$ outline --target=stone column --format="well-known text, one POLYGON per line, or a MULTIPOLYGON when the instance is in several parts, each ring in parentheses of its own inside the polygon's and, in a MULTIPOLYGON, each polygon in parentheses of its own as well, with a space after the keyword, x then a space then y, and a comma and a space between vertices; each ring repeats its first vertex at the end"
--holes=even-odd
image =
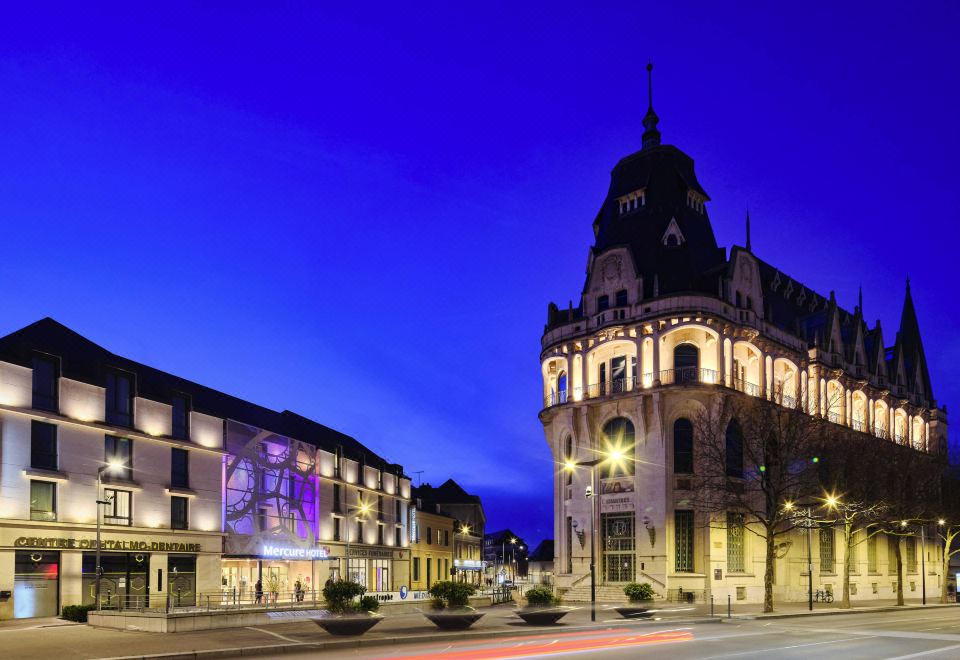
POLYGON ((660 375, 660 335, 659 331, 655 331, 652 336, 653 345, 652 370, 653 373, 652 378, 654 386, 661 386, 660 375))

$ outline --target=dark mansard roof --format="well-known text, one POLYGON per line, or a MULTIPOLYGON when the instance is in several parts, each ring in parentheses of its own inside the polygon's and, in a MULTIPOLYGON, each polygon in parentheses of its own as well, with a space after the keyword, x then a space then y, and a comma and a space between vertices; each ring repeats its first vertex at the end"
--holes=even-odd
MULTIPOLYGON (((609 190, 593 223, 595 241, 590 253, 592 257, 619 246, 628 247, 643 282, 643 300, 681 293, 696 293, 718 297, 722 281, 738 250, 751 249, 733 246, 728 261, 725 250, 717 245, 705 206, 700 209, 688 205, 688 194, 693 193, 708 201, 709 197, 697 179, 692 158, 674 146, 660 144, 660 135, 656 128, 658 120, 651 106, 644 121, 643 149, 621 159, 612 170, 609 190), (618 199, 643 189, 646 204, 621 215, 618 199), (669 226, 675 220, 685 240, 680 246, 664 246, 663 238, 669 226)), ((864 321, 861 305, 852 313, 838 306, 833 295, 822 296, 758 258, 764 299, 763 319, 806 341, 809 346, 831 350, 831 346, 849 361, 854 361, 858 335, 862 338, 866 365, 872 374, 880 375, 933 403, 934 398, 909 285, 894 346, 884 347, 879 321, 871 330, 864 321), (903 361, 903 373, 897 367, 903 361)), ((547 329, 584 317, 582 296, 578 305, 559 310, 552 302, 548 308, 547 329)))
POLYGON ((31 368, 34 355, 39 352, 55 356, 60 359, 61 376, 102 387, 107 370, 118 369, 135 374, 136 396, 170 404, 175 393, 190 396, 192 410, 219 418, 230 419, 302 441, 333 453, 340 446, 344 456, 378 469, 402 475, 402 466, 388 462, 352 437, 290 411, 275 411, 117 355, 48 316, 0 339, 0 360, 31 368))

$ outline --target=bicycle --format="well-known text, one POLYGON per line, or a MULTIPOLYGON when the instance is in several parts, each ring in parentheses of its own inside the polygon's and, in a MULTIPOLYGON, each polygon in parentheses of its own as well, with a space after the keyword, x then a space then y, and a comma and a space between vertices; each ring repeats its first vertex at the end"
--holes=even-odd
POLYGON ((814 601, 828 603, 832 603, 834 599, 832 592, 823 590, 817 590, 814 594, 814 601))

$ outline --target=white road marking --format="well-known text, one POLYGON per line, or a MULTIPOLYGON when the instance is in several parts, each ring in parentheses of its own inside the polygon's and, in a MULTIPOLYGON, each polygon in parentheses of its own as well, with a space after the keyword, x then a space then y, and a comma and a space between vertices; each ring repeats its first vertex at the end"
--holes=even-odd
MULTIPOLYGON (((832 644, 848 641, 868 639, 871 637, 860 636, 843 639, 785 646, 760 649, 735 653, 730 653, 713 656, 709 656, 710 659, 719 658, 725 658, 752 655, 760 653, 767 653, 773 651, 792 649, 812 646, 832 644)), ((710 660, 705 658, 704 660, 710 660)))
POLYGON ((305 644, 305 642, 288 637, 275 632, 254 627, 245 627, 248 629, 274 636, 280 639, 294 643, 299 644, 305 644))
POLYGON ((907 655, 898 656, 894 658, 890 658, 887 660, 903 660, 936 654, 953 650, 960 649, 960 644, 941 648, 907 655))

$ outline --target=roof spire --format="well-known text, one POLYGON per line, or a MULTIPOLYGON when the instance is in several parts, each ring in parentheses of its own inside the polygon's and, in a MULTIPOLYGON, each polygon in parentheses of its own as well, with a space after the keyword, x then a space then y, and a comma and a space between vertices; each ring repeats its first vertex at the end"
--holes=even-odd
POLYGON ((862 316, 863 310, 862 286, 862 283, 859 287, 858 298, 858 307, 862 316))
POLYGON ((646 69, 648 74, 648 109, 642 123, 645 129, 642 138, 642 149, 647 149, 660 145, 660 134, 656 127, 659 120, 653 108, 652 99, 652 73, 653 67, 652 62, 648 62, 646 69))
POLYGON ((750 219, 749 208, 747 208, 746 213, 746 247, 747 251, 751 251, 750 219))

